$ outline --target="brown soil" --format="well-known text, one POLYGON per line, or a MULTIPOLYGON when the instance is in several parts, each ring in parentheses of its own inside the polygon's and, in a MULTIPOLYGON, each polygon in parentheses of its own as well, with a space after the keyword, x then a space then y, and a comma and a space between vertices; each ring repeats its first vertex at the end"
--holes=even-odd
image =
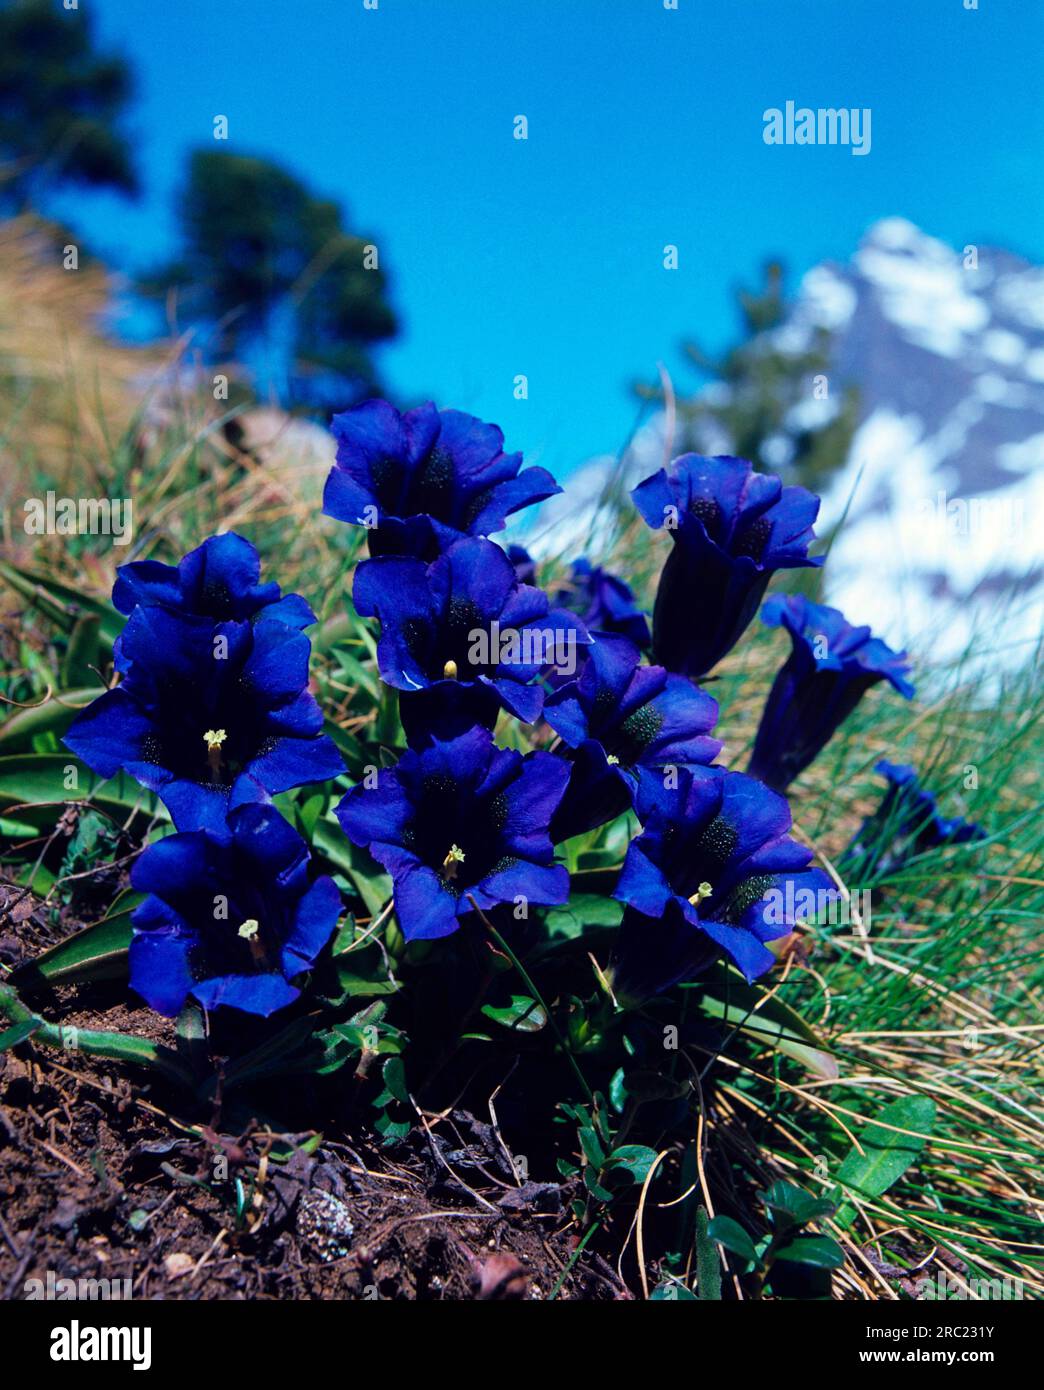
MULTIPOLYGON (((33 1278, 130 1280, 133 1297, 149 1299, 366 1298, 397 1299, 548 1298, 575 1249, 576 1238, 557 1191, 472 1179, 489 1162, 462 1115, 439 1128, 448 1137, 456 1129, 464 1143, 453 1169, 471 1159, 459 1182, 431 1158, 431 1141, 421 1128, 391 1154, 362 1135, 321 1141, 313 1153, 299 1147, 315 1136, 255 1130, 238 1136, 179 1121, 149 1089, 104 1064, 46 1053, 28 1043, 0 1057, 0 1297, 23 1299, 33 1278)), ((629 1296, 608 1266, 596 1257, 578 1261, 558 1292, 563 1299, 611 1299, 629 1296)), ((110 1010, 103 1025, 116 1027, 120 1010, 110 1010)))
MULTIPOLYGON (((559 1299, 606 1300, 631 1296, 602 1257, 586 1252, 568 1269, 580 1231, 567 1212, 571 1191, 552 1183, 519 1184, 490 1125, 462 1111, 418 1124, 406 1139, 388 1147, 364 1122, 301 1133, 282 1133, 242 1112, 184 1113, 182 1097, 135 1069, 37 1045, 32 1039, 0 1055, 0 1299, 23 1299, 33 1290, 30 1279, 120 1280, 136 1299, 378 1298, 383 1299, 547 1299, 560 1279, 559 1299)), ((117 985, 59 989, 31 1003, 53 1023, 129 1033, 174 1045, 174 1023, 130 1004, 117 985)), ((7 904, 14 927, 0 939, 0 960, 13 967, 70 931, 69 923, 53 924, 18 892, 7 904)))

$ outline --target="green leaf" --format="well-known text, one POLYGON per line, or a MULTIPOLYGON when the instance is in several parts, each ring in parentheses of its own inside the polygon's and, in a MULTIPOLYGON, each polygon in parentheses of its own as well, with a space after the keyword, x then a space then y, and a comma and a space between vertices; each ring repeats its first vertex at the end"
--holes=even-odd
POLYGON ((360 777, 366 762, 363 746, 356 736, 343 729, 327 717, 324 721, 323 732, 327 734, 344 757, 353 777, 360 777))
POLYGON ((839 1074, 836 1060, 824 1049, 818 1036, 799 1014, 775 996, 766 996, 763 991, 748 985, 732 967, 720 966, 706 979, 685 987, 693 990, 698 1008, 707 1017, 718 1019, 756 1041, 773 1048, 792 1058, 814 1074, 825 1079, 836 1079, 839 1074))
POLYGON ((697 1296, 702 1301, 721 1301, 721 1260, 714 1240, 710 1234, 710 1223, 706 1208, 700 1204, 696 1214, 695 1240, 697 1260, 697 1296))
POLYGON ((104 870, 117 853, 119 842, 119 830, 110 818, 85 804, 78 809, 75 816, 75 830, 67 842, 57 876, 60 881, 58 887, 59 900, 64 904, 75 905, 89 895, 89 882, 83 875, 104 870))
MULTIPOLYGON (((0 840, 7 840, 13 842, 33 838, 38 828, 26 821, 20 821, 7 817, 0 817, 0 840)), ((45 867, 41 862, 40 869, 41 875, 45 867)), ((25 879, 18 880, 24 884, 25 879)))
POLYGON ((335 1024, 332 1031, 351 1041, 360 1050, 366 1050, 378 1053, 399 1052, 403 1049, 396 1044, 400 1034, 382 1021, 387 1011, 387 1006, 382 1000, 378 999, 355 1014, 346 1022, 335 1024))
POLYGON ((297 1060, 293 1060, 283 1069, 283 1074, 313 1072, 318 1075, 328 1075, 341 1069, 351 1060, 362 1053, 364 1044, 359 1030, 352 1030, 347 1026, 336 1026, 332 1029, 315 1034, 313 1041, 322 1049, 318 1051, 314 1047, 297 1060))
POLYGON ((89 612, 80 616, 75 622, 69 638, 60 673, 63 686, 89 683, 100 667, 102 661, 100 631, 102 615, 98 612, 89 612))
POLYGON ((802 1226, 813 1220, 833 1214, 836 1204, 828 1199, 816 1197, 793 1185, 779 1180, 764 1193, 764 1199, 774 1225, 783 1231, 790 1226, 802 1226))
MULTIPOLYGON (((331 949, 334 958, 349 951, 356 941, 359 934, 356 925, 354 913, 348 912, 341 919, 334 937, 331 949)), ((364 951, 370 948, 364 946, 364 951)))
MULTIPOLYGON (((54 887, 58 878, 43 863, 22 864, 13 876, 15 882, 21 887, 26 887, 39 896, 46 896, 54 887)), ((33 827, 30 833, 35 836, 37 828, 33 827)))
POLYGON ((345 611, 340 611, 321 622, 311 635, 313 654, 318 655, 327 653, 338 643, 344 640, 350 640, 355 625, 352 615, 345 611))
POLYGON ((42 1020, 36 1017, 24 1019, 0 1033, 0 1053, 13 1048, 33 1035, 42 1025, 42 1020))
POLYGON ((611 1077, 608 1089, 608 1094, 614 1113, 622 1114, 627 1104, 628 1094, 625 1082, 625 1076, 623 1067, 618 1067, 611 1077))
POLYGON ((574 893, 566 905, 549 910, 545 919, 545 929, 549 938, 570 941, 577 940, 585 934, 618 926, 623 914, 623 904, 610 897, 592 893, 574 893))
POLYGON ((610 898, 619 880, 619 865, 611 868, 581 868, 576 872, 571 874, 571 903, 581 898, 593 897, 605 901, 616 901, 610 898))
POLYGON ((726 1216, 717 1216, 708 1223, 708 1237, 753 1266, 758 1263, 758 1257, 751 1237, 738 1222, 726 1216))
POLYGON ((485 1004, 481 1010, 483 1014, 506 1028, 519 1032, 531 1033, 540 1031, 547 1024, 547 1016, 543 1008, 532 997, 525 995, 512 995, 510 1005, 501 1007, 485 1004))
POLYGON ((384 1063, 382 1074, 385 1086, 392 1096, 401 1103, 409 1105, 409 1094, 406 1081, 404 1065, 400 1057, 392 1056, 384 1063))
POLYGON ((192 1079, 173 1051, 148 1039, 114 1032, 102 1032, 49 1023, 27 1007, 10 984, 0 982, 0 1016, 11 1021, 14 1029, 31 1022, 34 1043, 75 1055, 83 1054, 121 1062, 128 1062, 145 1066, 166 1076, 169 1080, 191 1088, 192 1079))
POLYGON ((176 1030, 178 1052, 190 1071, 197 1077, 203 1077, 207 1070, 208 1058, 208 1051, 205 1022, 202 1008, 196 1000, 190 998, 186 1001, 177 1017, 176 1030))
POLYGON ((613 1150, 603 1164, 603 1171, 607 1173, 611 1170, 622 1169, 629 1175, 635 1184, 643 1184, 657 1157, 656 1151, 646 1146, 638 1145, 624 1145, 613 1150))
POLYGON ((345 965, 335 960, 334 967, 339 988, 339 1003, 348 998, 371 998, 380 997, 396 993, 401 987, 399 983, 389 978, 373 978, 355 973, 345 965))
POLYGON ((136 807, 149 815, 166 821, 170 819, 156 796, 122 771, 104 782, 69 753, 49 754, 14 754, 0 757, 0 811, 17 806, 17 817, 53 825, 57 807, 62 808, 68 803, 89 800, 96 807, 110 809, 126 821, 128 810, 136 807), (67 771, 70 767, 75 773, 72 787, 67 786, 67 771))
POLYGON ((386 1110, 382 1110, 374 1120, 374 1127, 383 1137, 386 1144, 403 1139, 409 1134, 412 1123, 408 1120, 394 1121, 386 1110))
MULTIPOLYGON (((879 1123, 871 1123, 858 1135, 863 1155, 854 1146, 842 1163, 837 1173, 837 1180, 841 1185, 869 1198, 881 1196, 898 1181, 919 1155, 934 1127, 936 1112, 935 1102, 924 1096, 905 1096, 886 1106, 879 1116, 879 1123), (915 1134, 897 1134, 893 1129, 913 1130, 915 1134), (881 1128, 882 1123, 895 1127, 890 1129, 881 1128)), ((839 1225, 845 1229, 856 1216, 856 1208, 847 1202, 836 1217, 839 1225)))
MULTIPOLYGON (((104 688, 95 679, 95 684, 63 690, 31 708, 17 710, 0 725, 0 748, 11 754, 18 748, 31 749, 33 739, 42 735, 53 734, 57 737, 64 733, 79 712, 104 692, 104 688)), ((64 765, 76 761, 70 756, 62 759, 64 765)), ((90 679, 91 673, 87 672, 86 679, 90 679)))
POLYGON ((393 882, 367 852, 351 844, 341 829, 331 811, 315 825, 313 845, 334 867, 341 870, 350 880, 371 916, 377 915, 391 896, 393 882))
POLYGON ((125 624, 125 618, 115 610, 109 602, 86 595, 80 590, 59 582, 44 574, 24 567, 19 568, 5 561, 0 561, 0 580, 4 581, 33 607, 45 615, 65 632, 71 633, 81 615, 92 614, 98 618, 100 633, 110 646, 125 624))
POLYGON ((65 940, 49 948, 37 958, 18 967, 10 978, 13 985, 24 991, 40 987, 126 977, 127 971, 127 955, 132 935, 131 912, 143 898, 134 894, 124 909, 80 930, 65 940))
POLYGON ((186 1083, 187 1079, 172 1050, 147 1039, 125 1034, 61 1027, 54 1030, 63 1036, 63 1045, 70 1054, 79 1052, 112 1060, 130 1062, 159 1070, 186 1083))
POLYGON ((316 824, 326 808, 327 796, 321 792, 312 795, 305 800, 298 810, 299 829, 302 836, 308 843, 312 840, 316 824))
POLYGON ((696 1301, 698 1297, 683 1284, 677 1282, 669 1281, 657 1286, 649 1296, 649 1301, 696 1301))
POLYGON ((605 1159, 605 1151, 597 1132, 593 1127, 586 1125, 580 1127, 578 1134, 581 1147, 590 1165, 596 1169, 600 1169, 605 1159))
POLYGON ((594 1167, 588 1166, 583 1171, 583 1177, 584 1185, 593 1196, 600 1201, 611 1201, 614 1194, 609 1190, 599 1183, 594 1167))
POLYGON ((826 1269, 840 1268, 844 1263, 844 1253, 836 1241, 827 1236, 805 1236, 796 1239, 777 1251, 775 1259, 826 1269))
MULTIPOLYGON (((224 1070, 224 1084, 226 1088, 245 1083, 290 1069, 290 1063, 303 1045, 312 1040, 317 1021, 310 1017, 296 1019, 253 1049, 230 1062, 224 1070)), ((212 1084, 207 1091, 214 1090, 212 1084)))
POLYGON ((377 704, 379 697, 379 688, 376 670, 363 665, 346 646, 338 646, 336 650, 336 658, 340 668, 340 672, 349 682, 358 686, 369 698, 370 702, 377 704))

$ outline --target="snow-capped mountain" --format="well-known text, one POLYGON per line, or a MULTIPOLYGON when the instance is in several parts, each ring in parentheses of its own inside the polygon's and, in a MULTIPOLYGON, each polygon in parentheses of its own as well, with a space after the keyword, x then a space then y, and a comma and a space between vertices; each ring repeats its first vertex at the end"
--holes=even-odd
POLYGON ((1024 660, 1041 634, 1044 574, 1044 271, 1004 251, 969 247, 956 251, 898 218, 873 226, 849 266, 823 264, 806 275, 794 313, 780 334, 799 342, 818 323, 833 331, 830 374, 859 390, 860 420, 845 466, 824 496, 823 521, 837 522, 851 497, 848 516, 830 555, 826 586, 831 599, 857 620, 870 622, 892 640, 921 645, 931 635, 933 657, 956 657, 970 645, 997 650, 1005 666, 1024 660))
MULTIPOLYGON (((825 490, 819 531, 828 531, 849 509, 826 568, 827 597, 853 621, 870 623, 884 639, 945 661, 969 649, 1009 667, 1024 664, 1041 634, 1044 594, 1044 270, 1007 252, 984 247, 953 249, 897 217, 873 226, 849 264, 824 263, 807 272, 787 320, 771 333, 772 347, 789 354, 806 352, 820 328, 830 330, 826 384, 809 379, 807 399, 791 411, 786 423, 794 432, 824 423, 839 408, 846 385, 858 388, 858 425, 845 463, 825 490)), ((587 466, 567 482, 567 497, 545 506, 542 527, 555 520, 556 549, 563 533, 590 547, 591 502, 606 481, 605 461, 587 466)), ((623 466, 630 483, 660 465, 664 452, 664 423, 659 418, 640 436, 623 466)), ((770 441, 772 460, 785 476, 790 447, 786 432, 770 441)), ((720 440, 713 451, 728 452, 728 440, 720 440)))

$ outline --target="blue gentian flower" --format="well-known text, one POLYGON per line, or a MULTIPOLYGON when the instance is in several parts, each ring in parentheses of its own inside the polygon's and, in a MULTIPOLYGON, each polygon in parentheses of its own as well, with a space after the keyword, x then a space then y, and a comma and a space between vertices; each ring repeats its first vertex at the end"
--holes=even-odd
POLYGON ((313 612, 300 594, 281 595, 280 586, 274 582, 260 583, 260 558, 254 546, 236 532, 210 537, 173 566, 150 560, 133 562, 119 567, 111 599, 119 612, 129 615, 138 605, 159 605, 188 616, 205 617, 217 621, 247 621, 262 613, 268 619, 277 619, 295 628, 303 628, 317 621, 313 612))
POLYGON ((575 752, 569 788, 552 825, 552 837, 556 842, 609 821, 632 806, 643 770, 710 764, 721 750, 721 742, 709 736, 718 718, 717 701, 682 676, 668 674, 662 667, 642 666, 639 651, 626 637, 601 633, 594 635, 581 675, 545 699, 544 719, 575 752))
POLYGON ((784 626, 790 634, 793 650, 775 677, 761 719, 748 771, 774 789, 784 792, 797 775, 812 762, 871 686, 885 679, 908 700, 914 694, 905 653, 897 653, 871 634, 870 628, 850 625, 839 610, 812 602, 801 595, 775 595, 765 603, 760 617, 769 626, 784 626))
POLYGON ((495 543, 476 537, 455 542, 430 565, 415 557, 381 556, 364 562, 356 570, 353 594, 356 610, 363 616, 377 616, 382 624, 377 658, 382 679, 400 691, 400 711, 407 734, 450 736, 477 722, 492 725, 500 706, 527 723, 540 717, 545 693, 534 680, 548 664, 575 668, 578 648, 591 640, 575 615, 550 608, 547 596, 539 589, 519 584, 507 555, 495 543))
POLYGON ((332 934, 341 911, 341 897, 331 877, 308 880, 309 851, 303 840, 270 804, 242 806, 229 816, 229 834, 219 837, 200 831, 174 834, 151 845, 136 862, 130 875, 134 888, 147 895, 132 917, 134 931, 129 956, 131 985, 156 1012, 170 1016, 176 1015, 190 995, 211 1011, 221 1005, 264 1016, 296 1000, 301 990, 292 981, 310 969, 332 934))
POLYGON ((366 847, 393 877, 396 914, 407 940, 442 937, 454 931, 475 903, 484 912, 502 903, 561 904, 568 898, 568 872, 554 863, 548 827, 569 775, 566 763, 545 752, 533 752, 524 757, 515 750, 498 750, 489 731, 477 728, 449 741, 434 740, 421 751, 407 750, 394 767, 380 771, 376 786, 354 786, 335 811, 351 842, 366 847))
POLYGON ((572 562, 570 581, 557 597, 563 605, 580 616, 588 630, 619 634, 628 638, 639 648, 647 647, 650 637, 646 616, 637 604, 633 592, 626 583, 603 568, 594 566, 584 557, 572 562))
POLYGON ((520 471, 521 453, 505 454, 501 429, 456 410, 438 411, 430 402, 402 415, 385 400, 372 400, 333 418, 332 428, 337 440, 336 462, 325 485, 323 511, 338 520, 368 526, 370 554, 412 554, 430 559, 462 535, 483 536, 503 528, 509 515, 561 491, 547 470, 535 467, 520 471))
POLYGON ((792 819, 786 799, 747 775, 718 768, 683 769, 667 784, 644 778, 638 808, 645 830, 629 847, 615 896, 628 905, 612 974, 617 997, 636 1001, 692 975, 722 952, 732 959, 749 981, 770 968, 775 959, 764 943, 787 934, 800 917, 812 916, 836 895, 826 874, 808 867, 813 852, 788 837, 792 819))
POLYGON ((266 799, 269 794, 340 775, 344 764, 331 739, 321 733, 324 716, 307 689, 310 639, 281 621, 221 622, 183 616, 156 605, 134 609, 120 638, 124 679, 81 712, 64 735, 67 746, 100 776, 109 777, 123 769, 162 798, 179 830, 209 829, 222 834, 227 813, 241 803, 266 799))
POLYGON ((779 478, 755 473, 750 462, 743 459, 686 454, 640 483, 631 494, 642 517, 652 528, 668 527, 674 541, 660 577, 653 618, 653 660, 669 669, 697 677, 710 671, 732 648, 753 617, 772 574, 782 568, 822 565, 822 557, 807 556, 820 500, 802 487, 783 487, 779 478))
POLYGON ((979 825, 959 817, 948 819, 939 814, 935 796, 920 785, 915 768, 880 760, 874 769, 887 780, 888 787, 877 810, 866 819, 846 851, 846 868, 857 875, 871 871, 877 876, 888 876, 900 870, 914 857, 945 845, 977 842, 986 838, 986 831, 979 825))

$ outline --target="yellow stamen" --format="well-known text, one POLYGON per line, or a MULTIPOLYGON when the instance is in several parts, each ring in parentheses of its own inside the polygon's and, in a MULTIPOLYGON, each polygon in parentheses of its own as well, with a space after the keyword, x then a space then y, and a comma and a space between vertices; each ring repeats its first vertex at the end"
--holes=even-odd
POLYGON ((713 890, 710 884, 705 881, 700 883, 696 892, 687 899, 694 907, 699 905, 702 900, 711 897, 713 890))
POLYGON ((212 782, 217 783, 221 781, 222 765, 221 747, 227 737, 227 732, 223 729, 209 729, 204 733, 203 737, 207 747, 207 758, 212 782))
POLYGON ((255 919, 247 919, 242 923, 238 929, 238 935, 247 940, 251 940, 257 935, 259 928, 259 922, 255 919))
POLYGON ((463 863, 465 859, 465 853, 454 843, 446 854, 443 864, 444 876, 448 879, 455 879, 458 871, 458 864, 463 863))
POLYGON ((443 675, 445 679, 457 679, 458 673, 458 668, 456 662, 451 659, 445 662, 443 675))
POLYGON ((620 761, 618 755, 609 754, 606 759, 608 764, 612 766, 618 765, 620 761))

